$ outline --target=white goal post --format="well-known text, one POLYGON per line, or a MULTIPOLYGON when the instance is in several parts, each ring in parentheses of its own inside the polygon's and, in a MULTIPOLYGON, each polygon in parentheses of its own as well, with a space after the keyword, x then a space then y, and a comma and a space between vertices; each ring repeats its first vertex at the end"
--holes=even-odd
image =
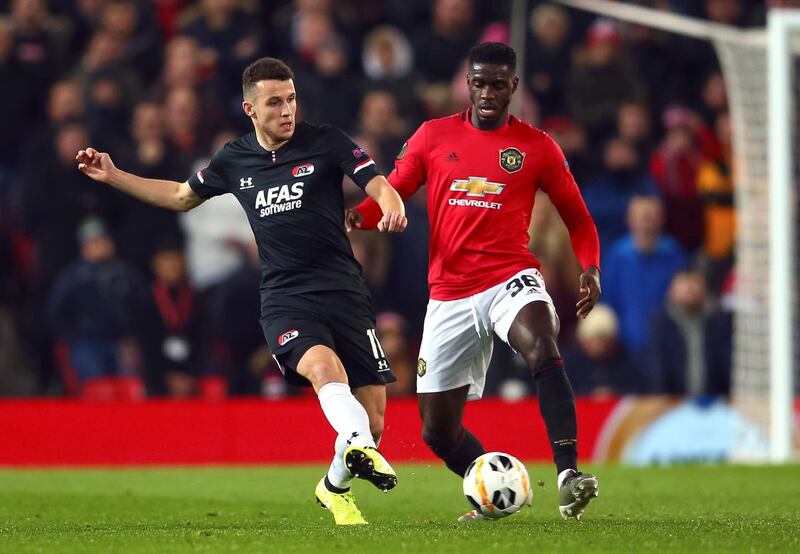
POLYGON ((793 452, 793 400, 798 348, 793 341, 798 329, 797 305, 798 294, 793 283, 797 233, 798 127, 794 106, 799 98, 797 43, 800 34, 800 10, 773 10, 769 12, 767 29, 747 30, 635 5, 604 0, 554 0, 560 4, 589 11, 598 15, 712 42, 717 52, 728 89, 734 144, 734 163, 735 199, 737 212, 736 291, 734 346, 733 401, 757 422, 768 427, 770 449, 769 460, 776 463, 791 460, 793 452))

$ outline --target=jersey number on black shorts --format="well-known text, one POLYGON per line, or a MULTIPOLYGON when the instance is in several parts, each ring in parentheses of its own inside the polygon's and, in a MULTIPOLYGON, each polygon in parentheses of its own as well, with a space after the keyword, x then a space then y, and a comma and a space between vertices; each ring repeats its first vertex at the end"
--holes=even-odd
POLYGON ((379 371, 385 371, 389 369, 389 365, 382 347, 378 339, 377 334, 375 329, 368 329, 366 332, 369 339, 373 354, 378 363, 379 371))

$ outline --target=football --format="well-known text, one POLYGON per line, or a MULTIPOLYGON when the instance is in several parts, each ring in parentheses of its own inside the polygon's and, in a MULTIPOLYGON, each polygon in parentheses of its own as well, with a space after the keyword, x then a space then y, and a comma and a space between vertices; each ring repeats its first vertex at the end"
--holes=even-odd
POLYGON ((485 517, 496 519, 502 518, 517 512, 525 505, 530 506, 532 502, 532 493, 529 477, 525 466, 516 458, 510 454, 499 452, 489 452, 473 460, 465 475, 463 486, 465 497, 472 507, 485 517))

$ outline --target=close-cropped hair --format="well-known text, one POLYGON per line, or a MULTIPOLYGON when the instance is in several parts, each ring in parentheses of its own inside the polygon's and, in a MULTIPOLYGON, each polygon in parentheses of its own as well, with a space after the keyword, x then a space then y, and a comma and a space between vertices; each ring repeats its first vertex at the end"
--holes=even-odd
POLYGON ((486 64, 505 65, 509 67, 512 71, 516 72, 516 54, 514 49, 502 43, 494 42, 477 43, 470 51, 469 56, 469 63, 470 67, 475 64, 486 64))
POLYGON ((243 71, 242 78, 242 87, 245 95, 258 82, 264 80, 277 80, 282 81, 289 80, 294 78, 294 74, 290 67, 282 61, 278 59, 269 57, 265 57, 257 60, 251 64, 243 71))

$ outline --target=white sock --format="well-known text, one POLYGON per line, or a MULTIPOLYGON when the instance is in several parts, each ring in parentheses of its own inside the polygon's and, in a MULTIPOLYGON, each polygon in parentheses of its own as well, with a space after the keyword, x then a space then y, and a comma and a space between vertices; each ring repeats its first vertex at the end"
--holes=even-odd
POLYGON ((557 486, 560 490, 560 488, 566 478, 570 476, 572 472, 576 472, 576 470, 572 469, 566 469, 559 473, 557 479, 557 486))
POLYGON ((336 440, 335 445, 335 453, 327 474, 328 480, 335 488, 348 489, 353 478, 352 474, 345 465, 343 457, 344 452, 349 445, 346 439, 343 435, 339 435, 336 440))
POLYGON ((336 488, 348 488, 352 475, 345 465, 343 458, 344 451, 351 445, 376 447, 370 432, 368 415, 363 407, 352 394, 349 386, 343 383, 332 382, 321 387, 318 392, 318 398, 323 411, 330 424, 338 434, 335 444, 335 454, 328 472, 328 480, 336 488))

